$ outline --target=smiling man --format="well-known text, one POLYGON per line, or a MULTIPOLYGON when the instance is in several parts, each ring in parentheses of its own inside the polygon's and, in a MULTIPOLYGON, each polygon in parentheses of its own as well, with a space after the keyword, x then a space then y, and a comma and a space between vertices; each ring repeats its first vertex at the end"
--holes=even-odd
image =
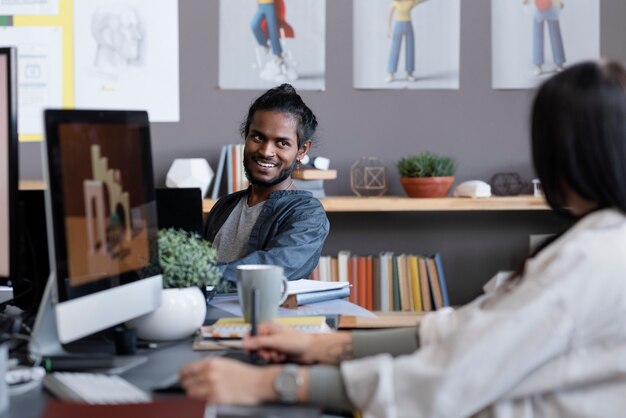
POLYGON ((247 190, 239 191, 221 198, 209 213, 205 227, 205 238, 213 243, 218 252, 218 265, 227 281, 235 281, 235 267, 242 264, 273 264, 283 266, 287 279, 294 280, 308 277, 317 264, 324 241, 329 231, 329 222, 321 204, 310 192, 296 190, 290 174, 311 147, 317 123, 315 116, 290 84, 284 84, 266 92, 253 103, 241 127, 241 132, 245 142, 243 161, 246 175, 251 185, 247 190))

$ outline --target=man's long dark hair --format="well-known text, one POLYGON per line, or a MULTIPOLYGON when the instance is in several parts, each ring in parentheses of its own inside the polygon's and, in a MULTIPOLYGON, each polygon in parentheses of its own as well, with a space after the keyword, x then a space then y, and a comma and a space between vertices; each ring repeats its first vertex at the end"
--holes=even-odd
POLYGON ((304 102, 293 86, 286 83, 269 90, 255 100, 249 109, 247 116, 241 125, 240 132, 244 139, 247 137, 252 120, 256 111, 265 110, 280 112, 289 114, 296 118, 298 122, 297 127, 297 142, 299 149, 304 141, 311 140, 313 141, 318 122, 315 116, 311 110, 304 102))
MULTIPOLYGON (((547 202, 557 213, 572 218, 572 214, 567 210, 566 187, 585 199, 595 203, 597 209, 612 207, 626 214, 626 72, 620 64, 613 62, 585 62, 573 66, 546 81, 540 88, 535 98, 531 118, 532 156, 535 170, 540 180, 547 202)), ((559 237, 563 232, 546 241, 532 253, 531 258, 559 237)), ((525 270, 522 263, 513 275, 514 282, 522 276, 525 270)))

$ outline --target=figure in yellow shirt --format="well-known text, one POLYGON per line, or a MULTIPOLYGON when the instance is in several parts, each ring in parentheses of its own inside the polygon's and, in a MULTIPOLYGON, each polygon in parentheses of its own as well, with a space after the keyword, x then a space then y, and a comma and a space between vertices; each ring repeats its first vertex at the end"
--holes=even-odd
POLYGON ((397 69, 403 36, 405 40, 405 67, 408 81, 416 81, 413 73, 415 69, 415 46, 414 35, 411 18, 411 12, 413 8, 426 0, 394 0, 390 7, 388 22, 388 35, 392 40, 387 67, 388 76, 385 81, 390 82, 394 80, 397 69), (395 23, 393 19, 394 13, 396 14, 395 23), (392 29, 392 22, 393 24, 393 32, 392 29))

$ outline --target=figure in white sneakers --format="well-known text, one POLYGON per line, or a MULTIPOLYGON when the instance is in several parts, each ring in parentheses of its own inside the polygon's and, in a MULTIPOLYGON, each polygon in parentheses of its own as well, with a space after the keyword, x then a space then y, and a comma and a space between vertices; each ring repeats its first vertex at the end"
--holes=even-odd
POLYGON ((290 80, 292 81, 297 79, 297 74, 293 68, 293 64, 286 53, 284 53, 281 38, 291 38, 295 37, 293 28, 285 21, 285 9, 284 0, 258 0, 258 9, 251 22, 252 31, 258 44, 257 51, 257 65, 261 70, 259 75, 263 80, 279 82, 290 80), (269 55, 270 47, 273 57, 270 59, 264 59, 269 55))
POLYGON ((406 77, 408 81, 416 81, 414 74, 415 68, 415 46, 414 35, 411 17, 411 12, 413 8, 426 0, 393 0, 390 9, 388 21, 388 37, 392 39, 387 66, 387 76, 385 81, 390 82, 394 80, 397 70, 402 40, 404 37, 405 45, 405 61, 406 77), (396 15, 394 24, 394 11, 396 15))

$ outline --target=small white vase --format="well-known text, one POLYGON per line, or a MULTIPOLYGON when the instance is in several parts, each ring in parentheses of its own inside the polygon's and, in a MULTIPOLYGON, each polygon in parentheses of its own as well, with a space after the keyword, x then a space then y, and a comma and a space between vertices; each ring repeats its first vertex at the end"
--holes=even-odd
POLYGON ((191 335, 198 330, 205 320, 207 307, 205 298, 201 290, 197 287, 162 289, 162 303, 158 309, 150 313, 137 318, 127 323, 129 327, 136 328, 138 337, 146 340, 157 341, 166 341, 182 339, 191 335))

